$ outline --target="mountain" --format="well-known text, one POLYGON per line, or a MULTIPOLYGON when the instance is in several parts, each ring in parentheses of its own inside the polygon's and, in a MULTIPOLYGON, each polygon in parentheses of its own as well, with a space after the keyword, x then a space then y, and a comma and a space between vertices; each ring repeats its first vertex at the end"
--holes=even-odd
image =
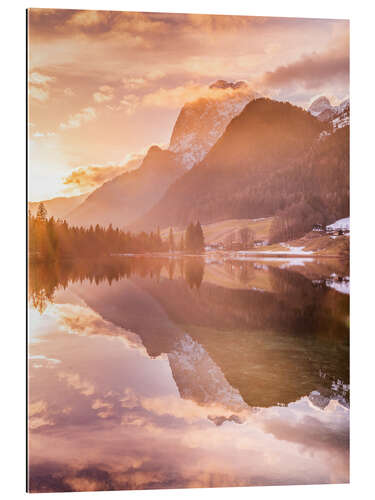
MULTIPOLYGON (((88 193, 77 196, 69 197, 59 197, 48 200, 41 201, 47 210, 48 217, 60 218, 64 218, 73 210, 79 206, 87 197, 88 193)), ((28 207, 32 215, 36 215, 38 207, 41 202, 29 202, 28 207)))
POLYGON ((345 99, 337 106, 333 106, 330 102, 327 97, 322 96, 313 101, 309 108, 309 112, 320 120, 323 121, 328 121, 332 123, 332 129, 335 130, 338 128, 341 128, 349 124, 350 114, 350 104, 349 99, 345 99))
POLYGON ((232 118, 240 113, 248 102, 257 96, 245 82, 240 81, 235 83, 219 80, 208 87, 213 94, 185 104, 181 110, 174 127, 170 141, 169 150, 176 153, 180 162, 186 169, 190 169, 193 165, 201 161, 222 134, 232 118))
POLYGON ((152 146, 138 169, 122 174, 107 182, 88 196, 84 203, 83 203, 69 214, 68 222, 71 224, 87 226, 91 224, 97 224, 105 226, 111 224, 116 227, 122 227, 128 224, 151 208, 162 197, 169 186, 183 171, 176 161, 176 155, 172 152, 162 149, 157 146, 152 146))
POLYGON ((337 108, 336 114, 332 117, 331 121, 332 121, 333 130, 344 127, 349 125, 350 121, 350 107, 349 100, 344 100, 337 108))
POLYGON ((240 112, 243 108, 255 95, 245 82, 227 82, 219 79, 208 88, 212 95, 184 105, 178 117, 172 133, 168 152, 151 148, 141 167, 137 170, 123 174, 106 183, 93 192, 82 205, 69 214, 69 223, 77 225, 86 225, 94 224, 107 225, 111 223, 115 226, 131 226, 134 220, 141 216, 156 203, 157 203, 171 183, 186 170, 202 159, 221 135, 232 118, 240 112))
MULTIPOLYGON (((250 102, 239 115, 232 120, 221 137, 202 161, 187 172, 170 187, 160 202, 136 223, 140 228, 151 229, 158 225, 162 228, 172 226, 185 227, 190 221, 199 219, 204 224, 227 219, 253 218, 270 216, 287 207, 305 203, 307 199, 324 195, 328 197, 327 203, 336 204, 328 213, 328 217, 335 217, 339 211, 341 217, 346 216, 346 191, 345 176, 347 172, 345 142, 345 137, 329 137, 319 140, 320 134, 328 126, 306 111, 288 103, 259 98, 250 102), (319 171, 318 179, 318 165, 323 162, 319 156, 322 151, 327 157, 328 165, 319 171), (330 202, 331 188, 327 178, 339 191, 330 202), (340 179, 330 177, 333 171, 340 179), (337 182, 342 182, 344 187, 340 190, 337 182), (329 163, 331 154, 337 155, 329 163), (314 158, 319 159, 319 163, 315 162, 314 158)), ((310 203, 319 205, 319 200, 310 203)))
POLYGON ((327 97, 323 96, 322 96, 313 101, 309 108, 310 113, 314 116, 318 116, 322 113, 328 110, 332 110, 334 108, 333 107, 327 97))

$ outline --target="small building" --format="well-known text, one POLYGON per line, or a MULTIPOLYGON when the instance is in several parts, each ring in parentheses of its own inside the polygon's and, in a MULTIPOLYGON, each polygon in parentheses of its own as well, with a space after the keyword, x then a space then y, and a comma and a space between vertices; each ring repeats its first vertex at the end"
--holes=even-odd
POLYGON ((268 243, 262 240, 254 240, 254 246, 257 247, 261 247, 266 245, 268 243))
POLYGON ((314 224, 312 231, 317 232, 326 232, 326 227, 324 225, 320 224, 314 224))

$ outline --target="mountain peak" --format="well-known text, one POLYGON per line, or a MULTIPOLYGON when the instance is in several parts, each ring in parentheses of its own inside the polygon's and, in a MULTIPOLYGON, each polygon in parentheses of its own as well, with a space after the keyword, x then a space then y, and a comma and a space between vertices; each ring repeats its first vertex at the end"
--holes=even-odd
MULTIPOLYGON (((286 102, 280 102, 265 98, 247 99, 232 116, 228 125, 227 121, 215 143, 204 157, 170 187, 161 200, 144 217, 137 220, 138 228, 149 229, 159 225, 164 228, 169 226, 184 227, 192 220, 199 220, 205 224, 227 219, 264 217, 272 214, 273 201, 276 191, 267 191, 267 200, 264 201, 262 187, 273 177, 282 179, 284 174, 296 164, 300 165, 300 158, 306 159, 325 125, 305 111, 286 102)), ((202 121, 198 117, 194 127, 199 126, 202 121)), ((213 115, 213 123, 216 123, 218 113, 213 115)), ((191 128, 184 134, 190 133, 191 128)))
POLYGON ((315 99, 311 105, 310 104, 309 110, 311 114, 316 115, 328 109, 329 109, 333 108, 329 100, 326 96, 321 96, 316 99, 315 99))
POLYGON ((153 154, 161 152, 162 150, 159 146, 155 145, 153 145, 148 149, 147 156, 149 155, 153 155, 153 154))
POLYGON ((222 134, 232 118, 240 113, 248 102, 255 97, 255 93, 250 89, 246 83, 242 81, 234 82, 227 82, 223 80, 219 80, 210 85, 210 89, 231 89, 235 92, 224 92, 220 95, 216 92, 212 92, 212 96, 185 104, 181 110, 175 124, 170 141, 169 150, 175 152, 179 157, 180 163, 187 169, 200 162, 222 134))

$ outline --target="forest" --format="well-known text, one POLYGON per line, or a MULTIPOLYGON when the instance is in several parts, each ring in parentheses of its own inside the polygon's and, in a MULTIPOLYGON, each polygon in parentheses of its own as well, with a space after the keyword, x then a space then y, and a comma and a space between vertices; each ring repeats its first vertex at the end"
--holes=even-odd
POLYGON ((314 224, 328 224, 349 215, 349 130, 348 126, 331 133, 330 125, 319 121, 307 112, 288 103, 281 103, 266 99, 258 99, 249 103, 241 114, 232 121, 223 135, 201 163, 195 166, 171 186, 162 200, 145 216, 139 220, 139 225, 144 229, 160 224, 184 227, 191 220, 199 220, 204 224, 229 219, 250 219, 277 215, 272 231, 271 241, 283 241, 301 236, 312 229, 314 224))
POLYGON ((146 233, 146 232, 133 233, 109 226, 104 228, 98 224, 89 228, 73 226, 69 226, 65 220, 55 220, 53 216, 49 218, 44 203, 40 203, 35 217, 29 212, 28 220, 29 240, 29 255, 34 260, 53 261, 65 258, 96 258, 113 254, 154 252, 187 251, 195 253, 204 251, 204 242, 203 231, 198 220, 196 224, 190 223, 186 230, 185 235, 181 237, 181 241, 176 245, 172 227, 167 240, 162 240, 159 227, 155 232, 146 233))

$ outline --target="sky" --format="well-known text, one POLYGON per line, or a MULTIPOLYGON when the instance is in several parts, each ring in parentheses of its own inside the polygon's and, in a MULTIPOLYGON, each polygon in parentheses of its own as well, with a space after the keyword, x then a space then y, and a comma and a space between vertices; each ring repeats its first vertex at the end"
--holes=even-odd
POLYGON ((255 91, 278 100, 285 100, 307 108, 314 98, 326 94, 334 105, 349 96, 349 21, 342 20, 149 13, 47 9, 30 9, 28 13, 29 173, 29 201, 36 201, 62 196, 71 196, 89 192, 111 178, 135 166, 152 144, 167 148, 173 127, 181 108, 185 103, 207 94, 209 85, 220 78, 229 81, 245 80, 255 91))

